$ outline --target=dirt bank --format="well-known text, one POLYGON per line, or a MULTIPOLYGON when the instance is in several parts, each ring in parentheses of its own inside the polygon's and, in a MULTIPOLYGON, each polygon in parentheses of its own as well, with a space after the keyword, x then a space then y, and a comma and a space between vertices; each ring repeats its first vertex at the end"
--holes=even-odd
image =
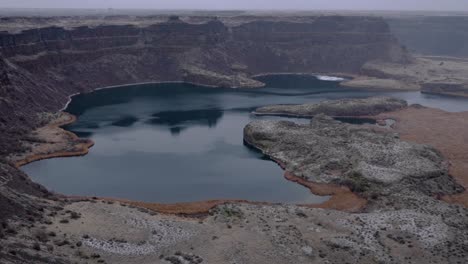
POLYGON ((290 181, 295 182, 304 186, 310 189, 312 193, 323 196, 330 195, 331 197, 330 199, 320 204, 302 204, 301 206, 312 208, 332 209, 341 211, 357 213, 363 210, 367 204, 367 200, 359 196, 351 191, 348 187, 330 184, 316 183, 308 181, 303 178, 295 176, 293 173, 287 172, 285 174, 285 178, 290 181))

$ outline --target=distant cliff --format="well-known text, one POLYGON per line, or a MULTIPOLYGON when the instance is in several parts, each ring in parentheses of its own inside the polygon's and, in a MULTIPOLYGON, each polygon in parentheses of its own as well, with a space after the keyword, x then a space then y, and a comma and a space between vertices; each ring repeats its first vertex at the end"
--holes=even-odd
POLYGON ((412 17, 407 17, 389 18, 387 19, 392 31, 405 46, 412 52, 425 55, 451 56, 460 57, 468 57, 468 17, 464 16, 414 16, 412 17))

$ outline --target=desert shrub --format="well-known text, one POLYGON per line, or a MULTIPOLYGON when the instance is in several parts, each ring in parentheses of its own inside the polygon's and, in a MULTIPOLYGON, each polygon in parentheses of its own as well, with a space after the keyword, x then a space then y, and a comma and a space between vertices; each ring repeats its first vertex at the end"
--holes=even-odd
POLYGON ((357 193, 361 193, 365 192, 370 188, 370 184, 368 180, 364 178, 362 174, 358 171, 354 171, 349 174, 348 178, 345 179, 340 181, 339 184, 347 186, 352 191, 357 193))
POLYGON ((242 218, 243 216, 243 212, 238 208, 230 206, 223 206, 218 209, 218 212, 225 217, 229 218, 233 217, 242 218))
POLYGON ((49 240, 48 238, 48 234, 43 230, 37 230, 34 235, 35 238, 39 241, 44 243, 48 241, 49 240))
POLYGON ((14 228, 8 227, 5 231, 6 234, 12 235, 16 235, 17 233, 17 232, 14 228))
POLYGON ((54 248, 53 245, 48 245, 46 246, 48 251, 51 252, 55 249, 54 248))
POLYGON ((41 247, 39 243, 37 242, 35 242, 32 247, 34 250, 39 251, 41 250, 41 247))
POLYGON ((67 240, 58 240, 54 242, 55 244, 56 245, 60 247, 66 245, 70 244, 71 243, 67 240))
POLYGON ((79 219, 81 216, 79 213, 75 212, 72 212, 70 213, 71 219, 79 219))

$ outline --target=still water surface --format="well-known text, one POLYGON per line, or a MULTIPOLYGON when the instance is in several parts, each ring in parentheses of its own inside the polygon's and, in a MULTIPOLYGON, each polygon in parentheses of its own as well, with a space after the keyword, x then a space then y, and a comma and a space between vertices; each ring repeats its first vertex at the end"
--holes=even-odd
MULTIPOLYGON (((249 114, 257 107, 270 104, 294 104, 349 97, 366 97, 376 95, 389 95, 405 99, 412 103, 441 108, 450 111, 468 110, 468 100, 451 97, 425 95, 415 92, 374 92, 353 90, 340 87, 337 82, 319 80, 314 77, 278 75, 258 78, 268 84, 264 89, 230 89, 201 87, 188 84, 160 84, 138 85, 99 90, 92 93, 75 96, 66 111, 78 116, 78 122, 65 127, 82 137, 91 138, 96 144, 85 157, 57 158, 35 162, 21 168, 36 181, 54 191, 66 194, 124 198, 144 201, 165 203, 195 201, 211 199, 246 199, 254 201, 297 203, 322 202, 328 198, 312 195, 309 190, 297 184, 286 181, 283 177, 283 171, 274 163, 243 144, 243 127, 251 121, 258 119, 281 119, 273 117, 256 117, 249 114)), ((291 119, 300 122, 309 122, 305 119, 291 119)))

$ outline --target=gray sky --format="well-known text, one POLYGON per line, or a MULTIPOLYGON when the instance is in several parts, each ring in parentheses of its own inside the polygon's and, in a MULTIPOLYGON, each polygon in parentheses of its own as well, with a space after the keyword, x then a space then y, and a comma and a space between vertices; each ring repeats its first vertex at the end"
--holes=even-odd
POLYGON ((424 10, 445 11, 449 10, 460 11, 468 11, 468 0, 228 0, 127 0, 0 0, 0 7, 39 8, 48 8, 52 7, 59 8, 140 8, 163 9, 270 9, 287 9, 291 10, 312 9, 342 9, 365 10, 424 10))

